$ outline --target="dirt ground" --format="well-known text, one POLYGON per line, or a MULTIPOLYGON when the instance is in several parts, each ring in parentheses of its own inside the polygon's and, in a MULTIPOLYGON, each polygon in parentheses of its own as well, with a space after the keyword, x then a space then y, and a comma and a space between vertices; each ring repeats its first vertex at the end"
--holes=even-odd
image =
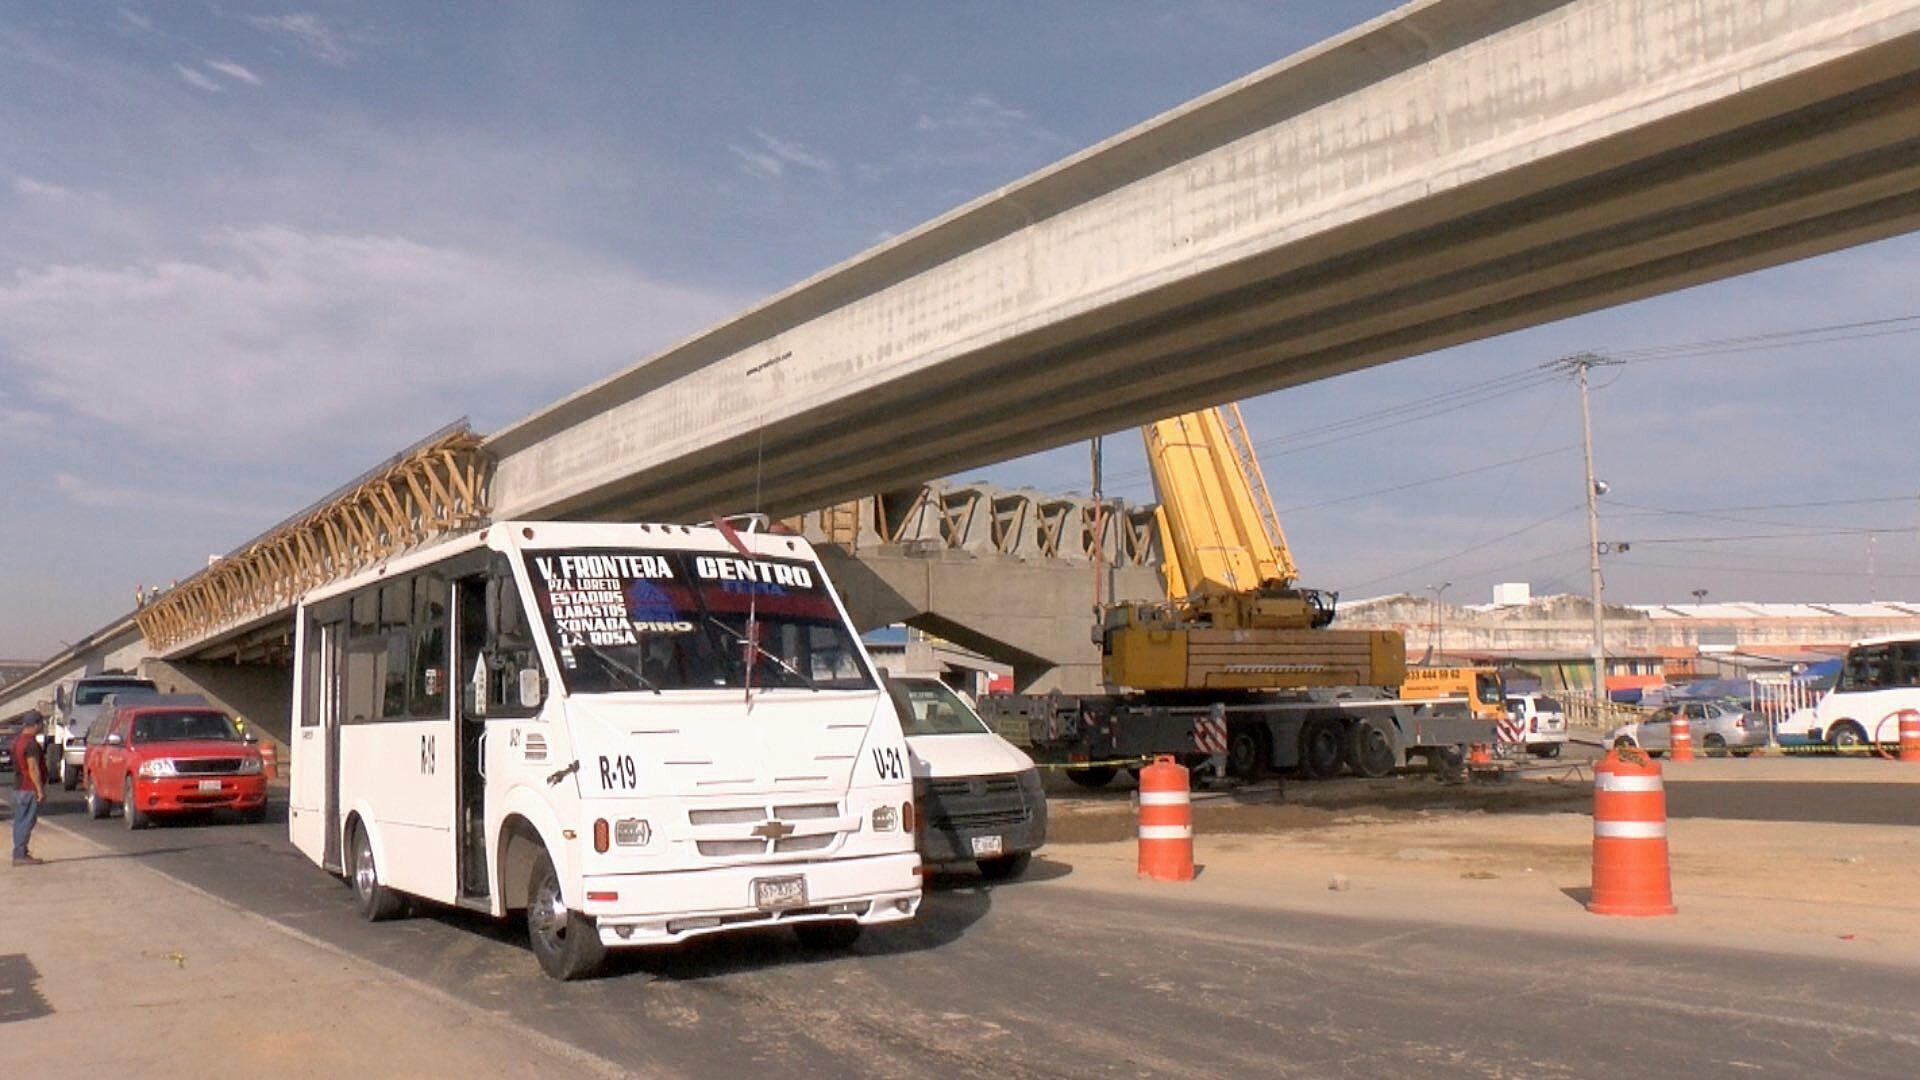
MULTIPOLYGON (((1447 784, 1425 777, 1271 785, 1222 793, 1198 793, 1194 814, 1199 880, 1183 888, 1227 902, 1258 901, 1367 915, 1389 915, 1411 903, 1442 919, 1643 938, 1666 936, 1840 956, 1920 963, 1920 830, 1910 826, 1732 820, 1702 815, 1669 821, 1670 869, 1681 916, 1674 919, 1603 919, 1583 911, 1591 884, 1591 774, 1555 770, 1501 785, 1447 784)), ((1083 883, 1123 889, 1169 887, 1128 879, 1135 852, 1131 791, 1057 797, 1051 803, 1049 856, 1074 864, 1083 883)), ((1712 768, 1688 779, 1723 779, 1712 768)))

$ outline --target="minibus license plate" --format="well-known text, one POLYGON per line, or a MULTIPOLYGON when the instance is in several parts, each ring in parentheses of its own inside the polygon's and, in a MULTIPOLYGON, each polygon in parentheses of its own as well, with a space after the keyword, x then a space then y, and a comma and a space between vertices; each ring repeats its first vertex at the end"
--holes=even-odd
POLYGON ((1003 852, 1003 837, 996 835, 989 836, 976 836, 971 839, 972 854, 976 857, 985 857, 1000 856, 1003 852))
POLYGON ((205 792, 216 792, 220 791, 222 786, 221 781, 217 780, 202 780, 198 782, 198 790, 205 792))
POLYGON ((753 879, 754 906, 763 911, 775 911, 804 906, 807 902, 805 879, 800 876, 753 879))

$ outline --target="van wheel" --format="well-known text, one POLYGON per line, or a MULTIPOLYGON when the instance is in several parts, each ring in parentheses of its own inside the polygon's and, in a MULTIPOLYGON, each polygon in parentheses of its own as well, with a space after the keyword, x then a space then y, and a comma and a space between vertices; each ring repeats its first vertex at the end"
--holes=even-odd
POLYGON ((1346 734, 1340 721, 1331 717, 1311 717, 1303 723, 1299 739, 1299 767, 1302 774, 1309 779, 1329 779, 1340 771, 1346 751, 1346 734))
POLYGON ((1029 867, 1031 860, 1031 852, 1020 852, 1014 854, 978 860, 977 865, 983 879, 991 881, 1004 881, 1020 877, 1029 867))
POLYGON ((80 777, 78 768, 62 759, 61 764, 61 780, 62 788, 67 791, 74 791, 78 785, 80 777))
POLYGON ((590 974, 600 966, 606 951, 595 924, 583 914, 566 906, 551 857, 541 849, 531 873, 526 914, 530 947, 547 976, 562 981, 577 980, 590 974))
POLYGON ((355 825, 352 836, 352 862, 350 868, 350 878, 359 912, 368 922, 378 922, 393 918, 402 913, 406 905, 405 897, 381 884, 367 832, 364 826, 355 825))
POLYGON ((815 951, 837 951, 850 948, 861 935, 863 928, 858 922, 847 920, 798 923, 793 926, 796 937, 803 948, 815 951))
POLYGON ((1556 742, 1534 748, 1533 753, 1538 757, 1544 759, 1557 759, 1560 755, 1562 745, 1556 742))

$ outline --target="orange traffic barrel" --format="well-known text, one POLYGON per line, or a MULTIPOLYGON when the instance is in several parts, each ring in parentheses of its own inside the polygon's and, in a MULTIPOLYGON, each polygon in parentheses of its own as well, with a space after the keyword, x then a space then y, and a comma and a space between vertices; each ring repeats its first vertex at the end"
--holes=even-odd
POLYGON ((262 739, 259 745, 259 752, 262 759, 263 774, 269 779, 277 779, 278 775, 277 762, 277 751, 273 742, 269 739, 262 739))
POLYGON ((1920 711, 1908 709, 1893 714, 1897 717, 1899 746, 1898 760, 1902 762, 1920 763, 1920 711))
POLYGON ((1690 720, 1683 712, 1676 712, 1670 722, 1671 759, 1676 762, 1690 761, 1694 759, 1690 720))
POLYGON ((1660 767, 1643 751, 1631 747, 1612 750, 1596 767, 1592 872, 1592 893, 1587 910, 1604 915, 1654 916, 1675 914, 1671 886, 1664 791, 1660 767))
POLYGON ((1163 881, 1185 881, 1194 878, 1193 848, 1189 774, 1171 755, 1160 755, 1141 771, 1139 778, 1139 837, 1138 872, 1140 876, 1163 881))
POLYGON ((1475 743, 1470 746, 1468 762, 1471 765, 1492 765, 1492 758, 1489 746, 1484 743, 1475 743))

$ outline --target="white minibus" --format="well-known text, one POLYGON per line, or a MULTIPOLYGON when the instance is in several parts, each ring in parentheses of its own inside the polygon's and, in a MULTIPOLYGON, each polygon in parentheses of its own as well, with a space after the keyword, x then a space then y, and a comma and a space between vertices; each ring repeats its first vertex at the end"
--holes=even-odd
POLYGON ((845 947, 865 924, 911 919, 922 898, 910 764, 899 720, 813 551, 803 539, 727 526, 500 522, 313 591, 298 604, 289 828, 294 844, 318 865, 348 878, 363 916, 394 917, 417 898, 504 916, 523 911, 532 949, 547 974, 568 980, 592 972, 609 948, 667 943, 730 929, 787 925, 810 947, 845 947))
POLYGON ((1878 743, 1898 743, 1898 713, 1910 710, 1920 711, 1920 636, 1900 635, 1861 640, 1849 648, 1834 686, 1810 709, 1797 710, 1778 726, 1777 734, 1784 742, 1823 742, 1838 748, 1865 748, 1878 743))

